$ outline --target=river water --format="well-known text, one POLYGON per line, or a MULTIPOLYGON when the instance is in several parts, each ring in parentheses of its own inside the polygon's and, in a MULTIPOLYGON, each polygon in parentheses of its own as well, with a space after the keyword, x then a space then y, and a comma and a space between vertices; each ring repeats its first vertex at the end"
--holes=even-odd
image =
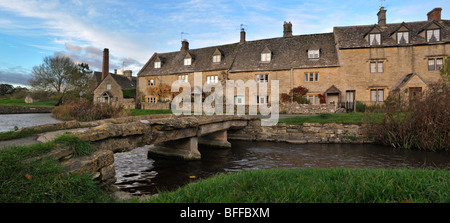
POLYGON ((115 154, 115 163, 117 180, 116 184, 120 189, 137 195, 142 194, 153 194, 161 190, 173 190, 190 182, 215 175, 219 173, 271 168, 335 168, 339 167, 352 168, 441 168, 450 169, 450 152, 432 152, 395 150, 389 147, 367 144, 297 144, 266 142, 232 141, 232 149, 221 149, 198 146, 202 156, 202 161, 187 161, 158 158, 153 159, 147 157, 147 147, 141 147, 129 152, 115 154))
POLYGON ((20 129, 20 128, 33 126, 62 122, 52 117, 51 118, 51 113, 30 113, 28 114, 1 114, 0 117, 0 132, 2 132, 11 131, 15 129, 15 126, 20 129))

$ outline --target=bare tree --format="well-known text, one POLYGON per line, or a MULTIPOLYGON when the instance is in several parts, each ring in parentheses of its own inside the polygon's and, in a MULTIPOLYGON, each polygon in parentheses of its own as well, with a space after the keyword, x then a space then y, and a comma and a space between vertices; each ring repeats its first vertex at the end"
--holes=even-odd
POLYGON ((34 66, 32 70, 32 77, 29 81, 30 85, 35 88, 41 90, 47 91, 51 91, 55 92, 58 101, 57 105, 61 104, 64 96, 67 91, 70 90, 72 79, 73 74, 78 71, 78 67, 70 58, 58 56, 52 57, 47 56, 43 59, 43 63, 38 66, 34 66))

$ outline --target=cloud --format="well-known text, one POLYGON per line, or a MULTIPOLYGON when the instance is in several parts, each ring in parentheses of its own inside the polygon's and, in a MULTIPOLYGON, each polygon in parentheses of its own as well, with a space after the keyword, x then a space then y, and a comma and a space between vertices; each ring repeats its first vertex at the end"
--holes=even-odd
POLYGON ((67 43, 65 43, 65 48, 70 51, 76 53, 80 53, 82 49, 82 47, 74 45, 67 43))
POLYGON ((4 68, 0 70, 0 83, 5 83, 15 85, 29 86, 28 80, 31 78, 30 74, 31 72, 23 67, 17 66, 16 67, 4 68))

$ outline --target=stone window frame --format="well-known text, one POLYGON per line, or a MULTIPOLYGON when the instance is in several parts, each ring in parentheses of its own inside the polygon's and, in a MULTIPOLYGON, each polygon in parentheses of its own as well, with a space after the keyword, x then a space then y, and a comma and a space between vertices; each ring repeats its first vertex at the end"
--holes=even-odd
POLYGON ((385 88, 370 88, 369 93, 370 91, 370 102, 375 103, 377 103, 384 102, 385 94, 385 88), (372 93, 373 92, 375 92, 375 100, 373 100, 372 93), (382 97, 380 101, 380 94, 378 93, 382 92, 382 97))
POLYGON ((265 73, 267 74, 255 74, 255 81, 258 83, 268 83, 269 81, 269 74, 265 73))
POLYGON ((218 75, 209 75, 205 78, 207 79, 206 84, 219 83, 219 80, 218 75))
POLYGON ((308 101, 309 101, 311 105, 319 105, 320 103, 319 93, 307 93, 305 96, 308 101))
POLYGON ((428 67, 428 71, 439 71, 443 68, 444 62, 444 58, 442 57, 436 57, 432 58, 428 58, 427 63, 428 67))
POLYGON ((256 103, 259 104, 268 104, 269 102, 269 95, 265 96, 265 99, 264 96, 261 96, 257 95, 256 98, 256 103))
POLYGON ((156 79, 148 79, 148 86, 156 86, 156 79))
POLYGON ((304 72, 304 82, 320 82, 320 72, 304 72))
POLYGON ((184 82, 188 82, 188 75, 178 75, 178 80, 184 80, 184 82))
POLYGON ((213 63, 220 63, 221 61, 221 55, 213 55, 212 60, 213 63))
POLYGON ((106 85, 106 90, 111 90, 111 85, 112 84, 108 83, 106 85))
POLYGON ((157 101, 155 97, 147 97, 147 103, 153 103, 151 104, 157 103, 157 101))
POLYGON ((369 72, 372 73, 384 73, 384 62, 386 61, 380 60, 371 60, 369 63, 369 72), (373 66, 374 63, 374 68, 373 66))

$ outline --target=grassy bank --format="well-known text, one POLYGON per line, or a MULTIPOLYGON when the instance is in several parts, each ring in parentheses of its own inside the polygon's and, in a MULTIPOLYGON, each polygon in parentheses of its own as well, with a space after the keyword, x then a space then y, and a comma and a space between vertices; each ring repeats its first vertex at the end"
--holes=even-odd
POLYGON ((416 203, 431 203, 450 202, 449 178, 450 172, 446 170, 419 170, 397 169, 321 169, 310 168, 306 169, 281 169, 261 170, 228 174, 224 174, 188 185, 173 192, 161 192, 158 197, 148 200, 152 202, 194 202, 205 203, 209 202, 242 203, 252 202, 259 203, 389 203, 411 202, 416 203))
POLYGON ((131 109, 131 116, 151 115, 156 114, 172 114, 172 111, 170 110, 155 110, 137 109, 131 109))
POLYGON ((334 114, 322 114, 306 116, 299 116, 280 119, 278 123, 283 123, 295 125, 301 125, 304 123, 330 123, 355 124, 360 124, 364 122, 365 118, 374 118, 378 121, 381 121, 383 117, 383 113, 379 113, 369 114, 374 117, 368 117, 366 113, 336 113, 334 114))
POLYGON ((76 174, 65 174, 63 168, 57 160, 50 158, 28 162, 24 162, 26 159, 47 153, 53 149, 58 144, 63 144, 72 148, 75 155, 81 155, 89 153, 92 149, 88 143, 82 141, 75 137, 65 135, 47 143, 38 144, 30 146, 12 147, 4 148, 0 149, 0 203, 66 203, 89 202, 112 202, 114 201, 105 190, 99 187, 89 174, 80 175, 76 174))
POLYGON ((14 99, 4 98, 0 98, 0 106, 38 106, 51 107, 53 106, 58 102, 55 100, 44 101, 32 103, 25 103, 25 99, 14 99))

